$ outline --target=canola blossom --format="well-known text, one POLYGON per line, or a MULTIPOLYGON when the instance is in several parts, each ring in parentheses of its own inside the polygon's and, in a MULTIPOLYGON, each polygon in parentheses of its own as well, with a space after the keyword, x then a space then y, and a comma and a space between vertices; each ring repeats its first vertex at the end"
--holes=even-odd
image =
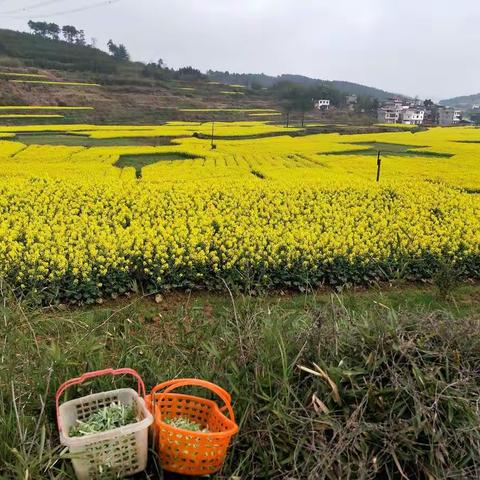
MULTIPOLYGON (((257 128, 239 122, 228 127, 239 134, 239 139, 219 140, 214 151, 207 140, 196 138, 177 138, 174 145, 86 147, 27 145, 6 137, 0 143, 0 275, 16 287, 40 292, 49 299, 60 298, 82 301, 131 289, 134 281, 151 290, 167 287, 221 287, 224 282, 246 288, 357 284, 398 278, 429 279, 444 259, 456 263, 468 277, 480 277, 480 135, 475 128, 437 128, 418 133, 402 132, 360 135, 320 134, 296 137, 284 136, 242 139, 242 129, 257 128), (359 152, 359 141, 409 146, 406 154, 383 155, 381 183, 375 182, 376 156, 359 152), (158 155, 158 161, 144 165, 141 178, 136 180, 134 167, 119 168, 116 163, 124 155, 158 155), (432 156, 439 153, 453 156, 432 156)), ((79 132, 138 132, 142 127, 115 126, 90 128, 79 132)), ((24 129, 20 127, 0 127, 0 137, 24 129)), ((197 127, 203 125, 173 122, 168 128, 197 127)))
POLYGON ((74 82, 53 81, 35 80, 25 80, 21 79, 23 80, 10 80, 10 82, 15 83, 41 84, 47 85, 80 86, 100 86, 102 85, 96 83, 74 82))
POLYGON ((24 73, 10 72, 0 72, 0 75, 6 76, 17 77, 23 77, 42 78, 48 78, 48 76, 43 74, 24 73))
POLYGON ((5 118, 15 118, 19 119, 26 118, 32 119, 30 118, 64 118, 64 116, 63 115, 55 114, 0 114, 0 119, 5 118))
MULTIPOLYGON (((211 135, 212 126, 211 122, 202 123, 196 122, 168 122, 163 125, 127 126, 105 126, 74 124, 66 125, 35 125, 0 127, 0 131, 5 132, 29 133, 38 132, 61 132, 80 135, 98 139, 117 138, 170 136, 175 137, 192 136, 196 134, 211 135)), ((271 125, 257 121, 248 121, 244 122, 215 122, 215 137, 245 137, 262 134, 281 133, 287 134, 301 130, 300 128, 287 128, 277 125, 271 125)))
POLYGON ((5 110, 94 110, 94 107, 83 107, 69 106, 71 107, 65 106, 29 106, 23 105, 21 106, 0 106, 0 111, 5 110))

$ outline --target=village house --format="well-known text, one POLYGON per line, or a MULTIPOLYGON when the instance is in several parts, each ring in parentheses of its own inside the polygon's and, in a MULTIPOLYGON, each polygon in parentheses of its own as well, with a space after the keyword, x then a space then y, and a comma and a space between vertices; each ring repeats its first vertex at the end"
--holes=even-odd
POLYGON ((439 107, 438 124, 441 126, 450 126, 459 124, 462 120, 463 112, 460 110, 448 107, 439 107))
POLYGON ((393 124, 398 123, 412 125, 421 125, 425 123, 427 116, 430 120, 431 116, 427 108, 422 102, 416 99, 414 100, 406 100, 398 98, 392 98, 382 104, 378 110, 378 119, 379 123, 393 124))
POLYGON ((378 123, 400 123, 400 119, 401 113, 404 107, 404 104, 402 100, 397 98, 392 98, 383 104, 378 110, 378 123))
POLYGON ((424 121, 425 114, 425 110, 420 108, 409 108, 402 110, 400 115, 401 117, 401 123, 405 124, 414 125, 422 125, 424 121))
POLYGON ((358 98, 357 95, 353 94, 351 95, 347 95, 346 98, 346 106, 350 111, 354 111, 356 107, 358 102, 358 98))
POLYGON ((416 99, 410 101, 397 98, 392 98, 382 104, 378 110, 378 123, 394 124, 398 123, 414 125, 433 125, 450 126, 460 124, 463 120, 463 111, 449 107, 438 106, 429 100, 422 102, 416 99))
POLYGON ((330 100, 328 99, 318 99, 320 100, 316 100, 314 103, 315 108, 319 110, 328 110, 330 106, 330 100))

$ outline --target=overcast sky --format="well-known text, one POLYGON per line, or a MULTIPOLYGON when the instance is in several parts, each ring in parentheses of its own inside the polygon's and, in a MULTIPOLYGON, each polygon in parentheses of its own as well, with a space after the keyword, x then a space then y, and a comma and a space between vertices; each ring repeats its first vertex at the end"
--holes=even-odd
POLYGON ((108 5, 98 5, 103 0, 0 0, 0 27, 26 30, 28 18, 45 19, 61 24, 72 24, 85 30, 88 39, 95 37, 99 47, 104 48, 109 38, 125 44, 134 60, 155 61, 160 57, 171 67, 191 65, 204 71, 210 69, 269 74, 294 73, 325 79, 347 80, 413 96, 437 99, 480 92, 480 62, 478 56, 480 41, 480 0, 157 0, 114 0, 108 5), (62 12, 94 5, 98 6, 87 10, 67 13, 62 12))

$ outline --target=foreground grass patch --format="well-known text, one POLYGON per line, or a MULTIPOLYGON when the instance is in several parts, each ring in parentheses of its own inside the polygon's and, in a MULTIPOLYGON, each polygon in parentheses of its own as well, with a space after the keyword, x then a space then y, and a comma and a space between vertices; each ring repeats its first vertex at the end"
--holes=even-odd
MULTIPOLYGON (((148 387, 177 376, 203 378, 217 383, 231 392, 241 433, 235 439, 224 469, 217 478, 306 478, 325 479, 444 478, 478 478, 480 457, 480 418, 477 405, 480 388, 477 372, 480 356, 479 288, 471 287, 460 290, 452 303, 439 299, 434 291, 414 289, 380 292, 259 297, 197 294, 168 295, 155 301, 141 297, 79 310, 60 308, 37 310, 31 300, 16 301, 1 283, 1 323, 2 361, 0 365, 0 472, 1 478, 74 479, 70 464, 59 446, 54 413, 54 393, 59 384, 86 371, 107 367, 131 366, 141 372, 148 387)), ((73 390, 70 395, 83 396, 91 391, 131 386, 131 380, 106 378, 73 390)), ((162 478, 153 457, 146 474, 138 478, 162 478)))

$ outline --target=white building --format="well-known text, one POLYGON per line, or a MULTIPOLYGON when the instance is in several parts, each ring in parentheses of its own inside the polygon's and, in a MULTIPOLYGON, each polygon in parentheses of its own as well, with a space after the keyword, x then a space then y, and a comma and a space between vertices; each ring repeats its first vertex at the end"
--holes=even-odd
POLYGON ((314 103, 315 108, 319 110, 328 110, 330 106, 330 100, 328 99, 318 99, 320 100, 316 100, 314 103))
POLYGON ((397 98, 392 98, 381 106, 378 111, 378 122, 390 124, 399 123, 415 125, 422 125, 425 119, 425 109, 419 107, 417 101, 407 101, 397 98))
POLYGON ((414 125, 419 125, 423 124, 425 116, 425 110, 416 108, 408 108, 402 110, 400 117, 401 123, 405 124, 414 125))
POLYGON ((358 98, 357 95, 353 94, 351 95, 347 95, 346 98, 346 105, 349 110, 354 111, 356 106, 358 102, 358 98))
POLYGON ((379 109, 378 110, 378 114, 377 119, 379 123, 390 124, 398 123, 400 115, 400 111, 395 110, 390 108, 383 107, 379 109))
POLYGON ((458 124, 462 121, 463 111, 456 109, 446 107, 448 108, 439 108, 439 126, 449 126, 458 124))
POLYGON ((400 99, 392 98, 381 106, 378 111, 378 121, 381 123, 397 123, 400 121, 400 117, 403 107, 403 103, 400 99))

